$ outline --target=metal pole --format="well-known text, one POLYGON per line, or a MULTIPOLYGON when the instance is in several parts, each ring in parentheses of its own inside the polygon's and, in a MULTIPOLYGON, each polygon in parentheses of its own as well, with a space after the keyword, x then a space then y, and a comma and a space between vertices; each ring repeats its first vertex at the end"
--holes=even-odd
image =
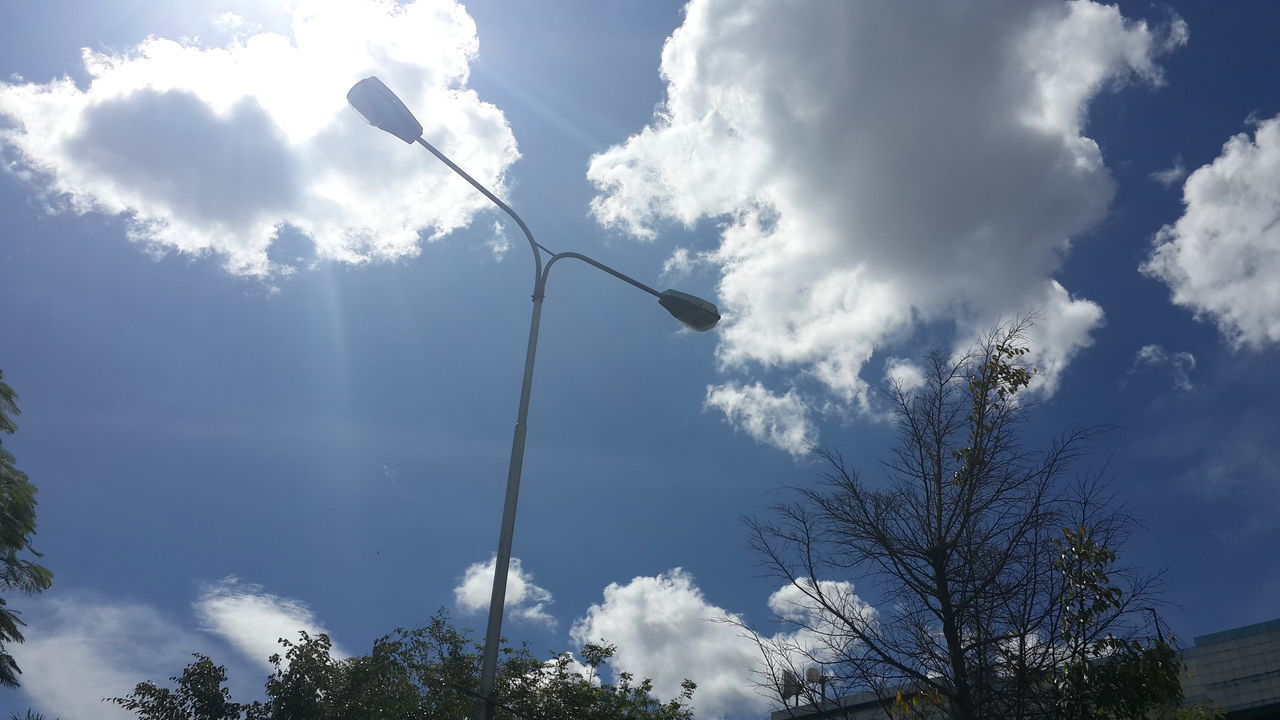
POLYGON ((581 260, 654 295, 660 295, 648 286, 593 259, 579 253, 566 252, 553 255, 542 269, 535 282, 529 334, 516 424, 514 429, 506 493, 494 572, 479 690, 474 720, 493 720, 496 707, 496 683, 497 661, 512 547, 527 428, 527 419, 545 289, 550 271, 558 260, 568 258, 581 260))
POLYGON ((517 418, 513 435, 505 500, 495 565, 479 691, 480 697, 477 701, 475 720, 493 720, 496 706, 496 682, 497 660, 512 546, 527 429, 527 421, 540 321, 548 266, 539 276, 535 284, 529 334, 517 418))
POLYGON ((547 250, 537 242, 521 216, 421 136, 416 141, 470 184, 514 220, 527 238, 534 257, 535 279, 532 298, 533 306, 516 424, 514 428, 503 514, 500 530, 481 671, 479 692, 474 715, 475 720, 493 720, 496 707, 496 678, 498 654, 519 492, 527 428, 527 419, 546 277, 550 262, 544 267, 539 250, 547 250))
POLYGON ((521 229, 529 242, 535 263, 535 280, 532 299, 533 305, 516 423, 514 428, 503 514, 500 530, 481 671, 479 694, 476 704, 474 720, 493 720, 496 708, 496 679, 498 654, 519 492, 526 438, 531 389, 545 288, 551 267, 561 258, 571 258, 583 261, 655 296, 662 297, 656 290, 608 266, 582 254, 573 252, 555 253, 540 245, 517 213, 422 137, 415 141, 424 147, 511 217, 521 229), (544 267, 540 250, 545 251, 551 256, 544 267))

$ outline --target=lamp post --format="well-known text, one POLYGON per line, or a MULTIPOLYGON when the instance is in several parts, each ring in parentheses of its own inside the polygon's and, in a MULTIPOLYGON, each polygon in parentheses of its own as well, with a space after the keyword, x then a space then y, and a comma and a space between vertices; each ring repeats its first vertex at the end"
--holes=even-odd
POLYGON ((496 706, 495 688, 498 650, 526 437, 526 425, 545 286, 551 269, 560 259, 570 258, 584 262, 657 297, 660 305, 689 329, 702 333, 715 326, 721 317, 715 305, 698 297, 670 289, 661 292, 589 257, 575 252, 554 252, 537 242, 527 226, 517 213, 422 137, 422 126, 397 96, 376 77, 369 77, 353 85, 347 96, 349 103, 370 124, 394 135, 407 143, 420 144, 479 191, 514 220, 527 238, 534 258, 535 277, 532 297, 533 305, 517 416, 512 443, 506 492, 495 566, 475 720, 492 720, 496 706), (543 252, 549 256, 544 265, 543 252))

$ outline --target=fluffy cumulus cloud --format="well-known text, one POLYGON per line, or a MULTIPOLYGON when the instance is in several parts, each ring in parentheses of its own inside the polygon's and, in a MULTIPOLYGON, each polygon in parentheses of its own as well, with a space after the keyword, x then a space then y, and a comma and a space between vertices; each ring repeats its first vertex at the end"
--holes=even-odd
MULTIPOLYGON (((281 652, 280 639, 298 640, 300 630, 313 635, 327 632, 307 605, 297 600, 268 593, 261 586, 243 583, 232 576, 206 588, 193 604, 193 611, 205 630, 219 636, 246 657, 270 670, 269 656, 281 652)), ((332 652, 335 657, 346 657, 347 653, 335 644, 332 652)))
POLYGON ((153 37, 123 52, 82 51, 87 84, 63 78, 44 83, 0 82, 0 138, 23 175, 39 185, 57 207, 125 215, 133 238, 155 250, 220 255, 233 273, 261 276, 290 272, 290 266, 272 261, 270 245, 288 227, 311 238, 317 257, 353 262, 395 258, 418 253, 420 234, 435 239, 467 223, 487 202, 442 166, 390 136, 367 127, 347 106, 345 95, 352 83, 375 72, 412 108, 431 108, 419 117, 430 137, 480 181, 501 192, 504 170, 518 157, 514 138, 501 112, 467 88, 469 63, 479 47, 474 22, 454 0, 301 0, 293 5, 291 35, 247 31, 253 25, 239 16, 217 20, 243 30, 226 45, 217 47, 153 37))
POLYGON ((1246 132, 1231 138, 1214 161, 1196 170, 1186 180, 1183 190, 1184 214, 1173 224, 1162 228, 1156 236, 1152 253, 1142 271, 1170 286, 1174 303, 1192 310, 1198 317, 1213 322, 1232 345, 1257 347, 1280 342, 1280 116, 1259 123, 1252 139, 1246 132))
MULTIPOLYGON (((863 370, 876 352, 905 341, 923 324, 954 323, 960 342, 1002 318, 1038 310, 1044 343, 1035 347, 1041 392, 1051 392, 1072 355, 1085 346, 1104 314, 1094 302, 1073 296, 1053 279, 1072 240, 1102 218, 1114 189, 1098 145, 1083 133, 1089 104, 1098 93, 1132 83, 1160 84, 1159 56, 1186 41, 1186 27, 1178 20, 1159 28, 1124 18, 1116 7, 1090 2, 983 0, 955 3, 807 3, 796 7, 759 0, 693 0, 681 27, 667 40, 660 64, 668 95, 649 127, 592 159, 588 175, 600 191, 592 207, 599 221, 642 238, 653 237, 663 224, 715 218, 723 224, 717 248, 674 259, 673 269, 702 261, 720 272, 719 292, 726 314, 717 355, 725 371, 743 373, 764 369, 798 370, 796 396, 811 408, 835 399, 841 407, 867 409, 870 397, 863 370)), ((766 442, 791 443, 803 433, 766 431, 788 393, 752 389, 758 410, 716 399, 747 398, 743 384, 711 390, 707 401, 766 442)))
POLYGON ((624 585, 614 583, 605 588, 603 601, 593 606, 572 626, 571 637, 576 644, 604 640, 617 646, 617 652, 609 664, 614 671, 625 671, 653 679, 655 693, 664 699, 678 696, 683 679, 696 681, 695 707, 699 718, 746 717, 762 715, 768 711, 767 700, 754 691, 752 669, 760 662, 757 646, 729 621, 737 617, 707 601, 689 573, 678 568, 660 575, 636 577, 624 585))
POLYGON ((612 583, 605 589, 602 602, 594 605, 572 626, 571 637, 576 644, 604 641, 617 645, 617 653, 609 662, 614 672, 624 671, 653 679, 656 694, 662 698, 676 697, 685 678, 697 683, 694 703, 699 718, 764 716, 778 697, 759 685, 775 683, 762 664, 761 645, 784 652, 795 667, 803 669, 807 657, 820 657, 823 651, 820 633, 829 624, 811 598, 818 587, 828 602, 850 616, 873 617, 874 611, 857 597, 850 583, 827 581, 784 586, 769 598, 768 605, 778 618, 798 630, 765 636, 746 630, 741 616, 708 602, 690 574, 678 568, 658 575, 637 577, 625 584, 612 583))
MULTIPOLYGON (((532 574, 525 571, 519 558, 511 558, 503 610, 507 616, 547 626, 555 626, 555 620, 547 611, 547 606, 553 602, 552 593, 534 583, 532 574)), ((473 564, 467 568, 461 581, 454 589, 455 602, 460 609, 467 612, 487 611, 490 603, 496 563, 496 556, 486 562, 473 564)))
POLYGON ((827 637, 838 633, 844 619, 859 618, 868 623, 874 620, 875 610, 857 596, 852 583, 845 581, 823 581, 815 582, 809 578, 801 578, 797 582, 785 585, 769 597, 768 606, 778 618, 827 637))
POLYGON ((728 420, 757 440, 798 455, 804 453, 817 434, 810 420, 808 407, 793 389, 782 395, 773 393, 760 383, 750 384, 728 383, 708 388, 706 404, 723 412, 728 420))

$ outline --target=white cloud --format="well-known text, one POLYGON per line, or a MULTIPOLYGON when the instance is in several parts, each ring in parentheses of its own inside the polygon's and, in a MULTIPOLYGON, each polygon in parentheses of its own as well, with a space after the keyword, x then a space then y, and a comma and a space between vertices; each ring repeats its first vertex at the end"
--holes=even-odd
POLYGON ((754 690, 752 669, 760 662, 756 644, 731 624, 717 621, 732 617, 727 611, 707 602, 689 574, 678 568, 656 576, 635 578, 625 585, 614 583, 605 588, 603 602, 592 606, 572 627, 571 638, 578 644, 603 640, 616 645, 618 650, 609 663, 614 672, 625 671, 653 679, 655 695, 664 699, 678 696, 684 678, 698 683, 694 699, 698 718, 746 717, 762 715, 768 711, 768 702, 754 690))
MULTIPOLYGON (((200 628, 225 640, 253 666, 228 655, 222 644, 189 627, 185 619, 170 619, 150 605, 106 599, 81 593, 53 593, 29 599, 24 605, 27 642, 9 646, 23 671, 21 691, 33 709, 60 720, 111 720, 135 717, 102 699, 128 695, 139 682, 151 681, 164 686, 192 660, 192 653, 203 653, 228 669, 228 685, 234 697, 250 697, 260 689, 267 656, 280 650, 277 637, 296 639, 299 628, 314 634, 325 631, 302 602, 265 593, 262 588, 228 578, 206 588, 191 606, 200 628)), ((335 644, 334 656, 346 656, 335 644)))
MULTIPOLYGON (((1180 20, 1161 30, 1123 18, 1116 8, 1091 2, 1012 1, 778 4, 761 0, 693 0, 682 24, 665 44, 661 68, 668 95, 649 128, 592 159, 588 175, 600 191, 592 206, 598 221, 647 239, 664 223, 716 218, 725 223, 718 247, 704 257, 719 265, 723 320, 718 354, 723 370, 741 373, 784 367, 849 408, 869 409, 869 386, 861 374, 874 352, 906 340, 922 323, 955 322, 960 340, 1009 316, 1040 310, 1048 347, 1041 347, 1039 390, 1050 393, 1071 357, 1084 346, 1103 315, 1096 303, 1074 298, 1053 279, 1073 238, 1102 218, 1114 191, 1097 143, 1082 134, 1091 98, 1133 80, 1160 84, 1155 58, 1187 39, 1180 20)), ((758 423, 759 413, 722 403, 736 423, 758 423)), ((826 403, 804 387, 799 399, 813 408, 826 403)), ((782 446, 771 433, 748 429, 759 439, 782 446)), ((735 397, 754 385, 728 384, 735 397)))
MULTIPOLYGON (((554 600, 550 592, 534 583, 532 574, 526 572, 518 558, 511 558, 504 604, 504 613, 510 617, 554 627, 556 620, 545 610, 554 600)), ((459 608, 467 612, 487 611, 490 603, 496 563, 496 556, 484 563, 475 563, 467 568, 461 581, 454 589, 455 602, 459 608)))
POLYGON ((1034 302, 1039 314, 1028 331, 1028 344, 1030 351, 1026 357, 1036 371, 1029 389, 1050 396, 1056 391, 1065 370, 1077 352, 1094 344, 1090 333, 1104 323, 1103 309, 1093 301, 1071 297, 1067 290, 1055 280, 1050 280, 1045 286, 1043 295, 1034 302))
POLYGON ((506 233, 504 224, 496 220, 493 225, 492 235, 486 245, 492 254, 495 261, 501 262, 512 246, 510 239, 506 233))
POLYGON ((1179 156, 1175 160, 1173 165, 1165 170, 1155 171, 1150 174, 1150 178, 1154 181, 1166 187, 1170 187, 1175 184, 1183 180, 1186 176, 1187 172, 1183 164, 1182 158, 1179 156))
POLYGON ((808 409, 805 403, 793 389, 782 395, 773 394, 760 383, 746 385, 729 383, 708 387, 705 405, 719 409, 731 423, 747 432, 752 438, 798 456, 806 453, 818 434, 808 418, 808 409))
POLYGON ((1174 225, 1166 225, 1156 234, 1152 254, 1142 268, 1143 272, 1166 283, 1171 288, 1173 302, 1194 312, 1197 318, 1211 320, 1232 345, 1257 347, 1280 342, 1280 115, 1259 124, 1252 139, 1244 132, 1229 139, 1218 158, 1193 172, 1183 186, 1184 213, 1174 225))
POLYGON ((146 605, 108 602, 83 596, 61 595, 42 600, 28 616, 27 643, 10 647, 23 671, 21 689, 34 709, 62 720, 109 720, 135 717, 101 699, 128 695, 141 680, 164 681, 191 661, 190 653, 202 650, 200 639, 146 605))
POLYGON ((846 656, 852 645, 848 623, 854 622, 868 629, 876 623, 877 612, 854 592, 854 585, 846 581, 814 581, 810 578, 803 577, 782 587, 770 596, 767 604, 775 617, 794 628, 793 632, 780 632, 767 639, 775 654, 780 653, 785 657, 777 658, 798 675, 816 663, 838 662, 846 656))
POLYGON ((926 380, 923 369, 912 361, 902 358, 891 358, 886 361, 885 372, 885 378, 887 382, 907 392, 920 388, 925 384, 926 380))
MULTIPOLYGON (((382 0, 301 0, 293 6, 291 37, 266 32, 240 33, 221 48, 152 37, 125 53, 82 51, 90 83, 83 89, 66 77, 43 84, 0 84, 0 112, 11 124, 0 131, 0 143, 16 150, 26 171, 64 208, 126 215, 134 239, 158 251, 221 255, 232 273, 265 276, 285 270, 271 261, 268 248, 283 227, 293 227, 313 240, 319 257, 355 263, 417 254, 420 230, 435 239, 465 224, 489 203, 432 157, 366 125, 346 105, 345 93, 358 78, 377 73, 413 109, 425 108, 424 132, 480 181, 501 195, 504 171, 518 156, 514 139, 502 113, 466 87, 469 64, 478 47, 474 22, 454 0, 418 0, 402 5, 382 0)), ((248 27, 244 18, 224 16, 214 23, 223 29, 248 27)))
POLYGON ((785 585, 771 595, 768 601, 769 608, 780 618, 822 633, 836 633, 843 622, 840 618, 859 618, 868 623, 873 621, 876 613, 873 608, 856 595, 853 584, 846 581, 820 581, 816 584, 809 578, 801 578, 796 582, 785 585))
POLYGON ((1139 366, 1154 367, 1168 367, 1171 374, 1175 388, 1183 392, 1188 392, 1194 389, 1194 384, 1190 381, 1189 372, 1196 367, 1196 358, 1190 352, 1182 351, 1170 353, 1158 344, 1144 345, 1137 351, 1134 361, 1134 366, 1130 373, 1136 371, 1139 366))
POLYGON ((617 651, 609 664, 614 673, 624 671, 653 680, 655 694, 662 699, 678 696, 684 678, 698 683, 693 702, 699 718, 763 716, 779 698, 757 686, 765 680, 760 643, 789 656, 785 661, 802 671, 810 658, 824 656, 822 639, 814 633, 832 628, 831 616, 818 609, 810 595, 819 587, 826 601, 849 617, 874 618, 874 610, 860 599, 848 582, 800 580, 804 587, 788 583, 769 597, 768 605, 777 617, 798 627, 796 631, 752 638, 742 627, 743 617, 708 602, 690 574, 678 568, 658 575, 636 577, 626 584, 611 583, 604 591, 603 602, 594 605, 572 626, 571 637, 578 644, 603 640, 616 645, 617 651))
POLYGON ((570 675, 576 675, 597 686, 602 683, 597 671, 590 666, 579 661, 573 653, 565 652, 558 656, 543 663, 549 668, 553 670, 558 666, 563 665, 565 672, 570 675))
POLYGON ((678 278, 688 274, 701 262, 702 258, 690 253, 689 249, 681 247, 675 249, 663 265, 662 272, 662 277, 678 278))
POLYGON ((227 33, 237 32, 254 31, 258 30, 259 26, 255 23, 250 23, 242 16, 232 11, 226 11, 213 18, 212 25, 218 30, 227 33))
MULTIPOLYGON (((234 577, 228 577, 206 588, 192 605, 194 613, 204 629, 221 637, 248 659, 268 669, 272 668, 267 658, 282 651, 278 640, 283 638, 297 642, 301 630, 313 635, 329 632, 319 623, 311 609, 300 601, 267 593, 261 586, 242 583, 234 577)), ((348 657, 346 653, 335 643, 331 652, 336 657, 348 657)))

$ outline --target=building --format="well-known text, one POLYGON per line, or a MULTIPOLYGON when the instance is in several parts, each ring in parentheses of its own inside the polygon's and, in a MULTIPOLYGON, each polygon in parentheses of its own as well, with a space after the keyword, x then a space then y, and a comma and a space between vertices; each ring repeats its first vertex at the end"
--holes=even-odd
POLYGON ((1227 710, 1231 720, 1250 720, 1266 718, 1280 718, 1280 619, 1219 632, 1195 638, 1195 646, 1182 651, 1186 674, 1182 683, 1187 703, 1208 699, 1218 707, 1227 710))
MULTIPOLYGON (((1184 664, 1183 690, 1186 704, 1208 700, 1217 708, 1227 711, 1228 720, 1280 720, 1280 619, 1196 637, 1193 646, 1181 651, 1184 664)), ((772 712, 770 720, 867 720, 886 718, 885 706, 874 693, 860 693, 812 705, 804 705, 772 712)))

